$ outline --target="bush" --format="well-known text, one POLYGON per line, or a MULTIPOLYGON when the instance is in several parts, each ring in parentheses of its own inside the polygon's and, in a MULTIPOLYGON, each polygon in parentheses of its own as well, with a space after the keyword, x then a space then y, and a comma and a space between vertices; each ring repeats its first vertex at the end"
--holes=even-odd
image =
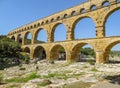
POLYGON ((3 75, 4 74, 0 73, 0 85, 2 83, 3 79, 3 75))
POLYGON ((26 70, 26 68, 21 68, 18 70, 26 70))
POLYGON ((24 53, 22 54, 23 58, 22 56, 23 59, 22 60, 26 63, 24 64, 29 64, 30 62, 30 58, 28 54, 27 53, 24 53))
POLYGON ((87 62, 91 65, 95 65, 95 64, 94 60, 88 59, 87 62))
POLYGON ((95 67, 90 70, 96 72, 98 71, 95 67))

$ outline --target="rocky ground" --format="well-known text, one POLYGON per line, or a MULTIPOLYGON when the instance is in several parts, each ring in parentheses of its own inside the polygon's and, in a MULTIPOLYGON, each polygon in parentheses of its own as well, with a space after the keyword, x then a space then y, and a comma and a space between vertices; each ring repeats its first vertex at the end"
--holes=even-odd
POLYGON ((0 71, 3 73, 4 79, 4 80, 15 79, 24 78, 33 73, 37 74, 37 77, 26 82, 11 81, 7 82, 5 80, 4 84, 0 85, 0 88, 120 88, 120 63, 114 64, 99 64, 91 65, 91 64, 87 62, 83 62, 67 63, 64 61, 56 61, 53 63, 49 63, 48 61, 44 60, 42 61, 41 61, 36 64, 31 64, 27 65, 25 64, 21 66, 17 66, 5 69, 6 70, 0 71))

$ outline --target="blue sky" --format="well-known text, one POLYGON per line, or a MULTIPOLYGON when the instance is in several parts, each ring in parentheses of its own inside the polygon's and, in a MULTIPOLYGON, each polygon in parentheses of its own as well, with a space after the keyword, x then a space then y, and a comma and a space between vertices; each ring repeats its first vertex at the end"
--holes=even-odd
MULTIPOLYGON (((10 31, 16 28, 26 24, 42 18, 50 15, 55 13, 66 9, 84 2, 88 0, 0 0, 0 35, 2 34, 6 34, 10 31)), ((92 20, 92 19, 85 18, 78 22, 75 29, 75 37, 76 39, 89 38, 95 38, 95 26, 93 21, 92 20), (89 30, 91 31, 88 31, 89 30)), ((106 24, 106 36, 113 36, 120 35, 120 33, 119 28, 120 30, 119 24, 120 26, 120 20, 117 19, 120 19, 120 11, 118 10, 110 16, 106 24)), ((55 41, 64 40, 66 39, 66 33, 65 35, 66 30, 64 25, 62 24, 56 28, 55 33, 55 41), (60 32, 63 34, 61 37, 59 32, 60 32)), ((48 41, 44 38, 48 37, 45 35, 45 31, 41 31, 39 34, 39 40, 41 36, 41 40, 48 41)), ((118 49, 118 48, 119 47, 115 48, 118 49)))

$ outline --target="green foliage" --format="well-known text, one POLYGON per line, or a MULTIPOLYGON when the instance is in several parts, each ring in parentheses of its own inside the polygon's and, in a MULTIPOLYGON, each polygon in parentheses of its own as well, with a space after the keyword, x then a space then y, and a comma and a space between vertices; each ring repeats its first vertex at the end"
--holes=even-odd
POLYGON ((90 70, 96 72, 98 71, 95 67, 90 70))
POLYGON ((90 59, 87 59, 87 62, 91 65, 95 65, 95 64, 94 60, 90 59))
POLYGON ((28 81, 36 78, 40 78, 42 76, 38 75, 36 75, 38 74, 34 72, 30 74, 26 77, 22 77, 20 78, 21 77, 17 78, 7 79, 6 82, 14 82, 21 83, 28 82, 28 81))
POLYGON ((116 57, 114 56, 120 57, 120 51, 115 50, 110 52, 111 57, 116 57))
POLYGON ((25 70, 27 69, 22 67, 18 70, 25 70))
POLYGON ((81 51, 82 54, 88 56, 89 55, 93 57, 95 57, 95 54, 93 49, 89 48, 82 48, 81 51))
POLYGON ((3 79, 3 75, 4 74, 0 73, 0 85, 2 83, 3 79))
POLYGON ((28 54, 24 54, 26 55, 23 55, 23 59, 27 65, 28 63, 29 65, 30 59, 30 58, 28 54))
POLYGON ((6 58, 7 57, 11 58, 16 57, 20 57, 19 53, 21 50, 21 46, 19 45, 20 44, 12 40, 11 39, 4 36, 5 37, 1 36, 0 37, 0 58, 6 58))
POLYGON ((22 51, 21 46, 20 44, 11 39, 6 37, 6 36, 1 35, 0 38, 0 70, 4 69, 6 67, 12 66, 14 64, 19 64, 20 62, 21 57, 22 59, 22 55, 19 53, 22 51))

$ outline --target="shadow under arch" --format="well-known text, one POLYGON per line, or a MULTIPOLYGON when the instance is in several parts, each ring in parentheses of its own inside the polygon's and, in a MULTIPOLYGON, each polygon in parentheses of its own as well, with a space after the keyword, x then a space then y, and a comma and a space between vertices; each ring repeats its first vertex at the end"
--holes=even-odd
POLYGON ((18 34, 17 38, 17 42, 20 43, 22 43, 22 34, 18 34))
MULTIPOLYGON (((71 57, 72 61, 85 62, 86 62, 87 59, 86 59, 82 57, 83 55, 81 51, 84 46, 89 45, 89 47, 91 47, 92 52, 93 50, 94 57, 93 55, 92 59, 95 63, 95 58, 96 56, 95 55, 94 48, 91 44, 87 43, 79 43, 75 45, 74 45, 72 49, 71 57)), ((89 52, 88 50, 87 52, 89 52)), ((89 49, 89 48, 88 47, 88 49, 89 49)))
POLYGON ((14 42, 15 40, 15 36, 12 36, 11 38, 14 42))
POLYGON ((30 54, 30 48, 28 47, 26 47, 22 50, 25 52, 30 54))
MULTIPOLYGON (((72 33, 75 33, 73 34, 74 35, 74 39, 82 39, 82 38, 95 38, 96 37, 96 29, 95 29, 95 26, 96 25, 94 19, 91 17, 90 16, 83 16, 83 17, 80 17, 76 19, 73 23, 72 33), (89 26, 89 28, 87 28, 87 30, 81 29, 81 25, 82 27, 86 27, 89 26), (84 34, 84 37, 83 36, 80 36, 81 38, 78 38, 78 35, 76 33, 79 33, 79 35, 81 34, 82 35, 84 34), (78 29, 82 30, 82 31, 85 31, 85 33, 80 33, 78 32, 79 31, 78 29), (84 23, 82 21, 85 21, 84 23), (86 21, 89 21, 89 22, 86 22, 86 21), (91 27, 92 29, 90 29, 91 27), (80 25, 80 28, 79 25, 80 25), (81 23, 82 23, 82 24, 81 23), (89 24, 88 23, 89 23, 89 24), (86 25, 87 25, 87 26, 86 25), (90 30, 89 29, 90 29, 90 30), (93 29, 93 30, 92 30, 93 29)), ((81 32, 81 31, 80 31, 81 32)))
POLYGON ((66 31, 67 31, 66 25, 64 23, 57 23, 52 27, 52 30, 51 30, 51 37, 52 39, 51 40, 52 40, 52 43, 53 41, 65 41, 66 40, 66 31), (58 30, 57 34, 56 34, 56 30, 58 30), (61 29, 57 27, 62 27, 61 29), (61 32, 60 30, 63 29, 61 32), (61 35, 62 35, 62 38, 61 38, 61 35), (59 29, 59 30, 58 29, 59 29), (58 33, 59 32, 59 33, 58 33), (62 33, 62 34, 61 33, 62 33), (60 34, 61 34, 61 35, 60 34))
POLYGON ((52 47, 50 51, 50 58, 53 60, 66 60, 66 52, 65 48, 61 45, 56 45, 52 47))
POLYGON ((46 59, 46 53, 45 48, 41 46, 37 46, 34 50, 33 57, 34 59, 41 60, 46 59))
POLYGON ((47 32, 44 28, 40 28, 36 30, 38 31, 35 32, 35 38, 34 36, 35 43, 43 43, 47 42, 47 36, 48 36, 47 32), (39 33, 43 32, 42 33, 42 34, 39 33), (39 38, 40 35, 40 40, 39 38))
MULTIPOLYGON (((104 19, 103 24, 103 25, 105 29, 104 32, 105 30, 105 36, 107 36, 106 29, 107 21, 111 15, 118 11, 120 11, 120 7, 116 7, 107 12, 103 19, 104 19)), ((118 20, 118 19, 117 18, 117 20, 118 20)))
MULTIPOLYGON (((105 54, 104 58, 105 57, 106 62, 110 63, 114 63, 112 61, 110 61, 110 56, 109 55, 111 51, 112 48, 118 44, 120 44, 120 40, 116 40, 118 41, 115 41, 106 46, 104 56, 105 54)), ((120 63, 120 61, 114 61, 115 64, 116 63, 120 63)))

